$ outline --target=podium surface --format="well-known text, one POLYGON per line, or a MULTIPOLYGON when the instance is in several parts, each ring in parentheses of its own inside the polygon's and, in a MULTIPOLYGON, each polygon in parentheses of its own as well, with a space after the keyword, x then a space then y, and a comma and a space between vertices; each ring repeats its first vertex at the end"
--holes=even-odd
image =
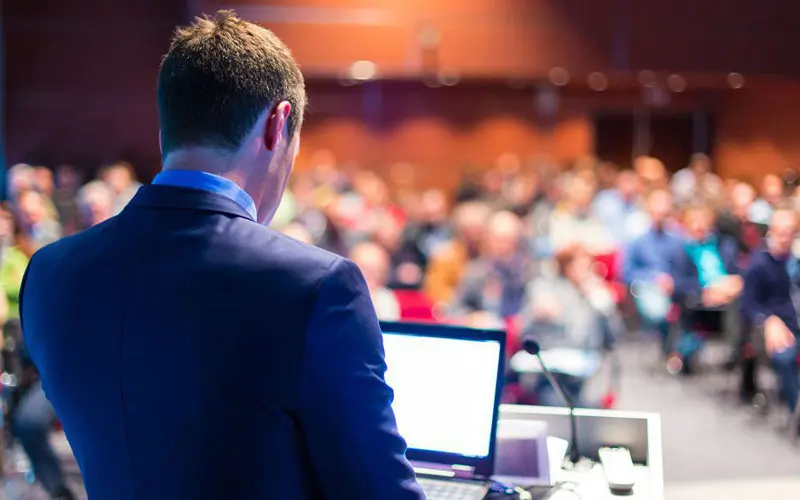
MULTIPOLYGON (((581 455, 596 463, 580 464, 572 470, 550 470, 554 483, 564 483, 564 487, 545 497, 549 500, 576 498, 576 493, 583 500, 625 498, 632 500, 664 500, 662 439, 660 415, 653 413, 588 409, 575 409, 577 441, 581 455), (609 490, 598 456, 598 450, 605 446, 620 446, 630 449, 636 472, 636 484, 631 495, 615 495, 609 490)), ((570 439, 569 412, 567 408, 511 405, 501 405, 500 420, 522 420, 547 422, 548 435, 564 439, 570 439)))

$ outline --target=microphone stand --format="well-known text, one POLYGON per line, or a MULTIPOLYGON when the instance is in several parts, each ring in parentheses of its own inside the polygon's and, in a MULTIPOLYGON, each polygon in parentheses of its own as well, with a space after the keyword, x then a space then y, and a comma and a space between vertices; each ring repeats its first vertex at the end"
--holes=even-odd
POLYGON ((574 413, 575 407, 572 399, 567 393, 559 381, 547 367, 541 356, 541 349, 537 341, 529 337, 522 340, 522 344, 525 351, 530 354, 536 356, 541 366, 544 375, 557 394, 568 407, 570 426, 570 436, 568 454, 570 460, 574 465, 580 460, 581 456, 577 441, 577 429, 576 418, 574 413))

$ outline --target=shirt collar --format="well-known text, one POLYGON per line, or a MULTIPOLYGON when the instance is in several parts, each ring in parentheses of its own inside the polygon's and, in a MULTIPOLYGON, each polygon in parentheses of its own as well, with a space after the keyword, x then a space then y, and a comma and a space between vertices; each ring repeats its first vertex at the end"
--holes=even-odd
POLYGON ((255 203, 249 195, 232 181, 217 175, 206 172, 190 170, 167 170, 159 173, 153 180, 152 185, 164 185, 205 191, 223 196, 237 203, 255 220, 257 220, 257 212, 255 203))

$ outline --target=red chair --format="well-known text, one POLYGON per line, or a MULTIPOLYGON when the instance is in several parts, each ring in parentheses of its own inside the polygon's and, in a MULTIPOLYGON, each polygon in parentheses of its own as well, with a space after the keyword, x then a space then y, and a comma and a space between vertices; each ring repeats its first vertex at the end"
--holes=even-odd
POLYGON ((394 290, 394 294, 398 302, 400 309, 400 319, 404 321, 431 322, 436 320, 433 311, 433 302, 422 292, 418 290, 394 290))
POLYGON ((594 263, 592 267, 594 272, 605 280, 608 285, 609 289, 613 296, 615 301, 618 305, 622 304, 627 298, 627 286, 620 281, 619 268, 620 252, 611 252, 613 253, 593 255, 593 259, 594 263))

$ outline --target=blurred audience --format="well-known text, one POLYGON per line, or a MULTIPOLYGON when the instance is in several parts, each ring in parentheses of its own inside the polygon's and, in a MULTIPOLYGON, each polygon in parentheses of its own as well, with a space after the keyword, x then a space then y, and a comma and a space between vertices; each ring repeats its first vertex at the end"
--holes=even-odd
POLYGON ((742 290, 742 281, 737 263, 737 243, 729 238, 713 233, 716 214, 709 204, 694 204, 685 209, 683 219, 685 242, 672 267, 674 290, 673 296, 680 308, 681 336, 676 346, 678 357, 674 358, 673 370, 688 374, 694 371, 695 355, 703 345, 701 332, 697 329, 707 327, 708 312, 722 314, 723 329, 733 345, 740 337, 741 323, 736 301, 742 290))
POLYGON ((613 239, 616 246, 623 247, 640 235, 647 229, 647 218, 642 206, 642 181, 636 172, 632 170, 625 170, 617 174, 614 187, 599 192, 592 202, 591 213, 604 227, 613 239))
POLYGON ((561 202, 551 214, 548 222, 549 234, 549 251, 556 253, 563 249, 576 244, 581 245, 593 254, 601 254, 610 253, 615 247, 614 238, 598 219, 592 214, 591 207, 595 194, 596 178, 590 170, 578 171, 564 179, 563 197, 561 202))
POLYGON ((487 204, 477 201, 471 201, 460 204, 454 211, 452 216, 454 228, 453 237, 449 243, 436 251, 431 257, 423 286, 424 290, 435 303, 450 303, 453 299, 468 263, 478 258, 483 237, 492 210, 487 204))
POLYGON ((682 249, 682 239, 674 230, 672 218, 673 213, 672 198, 670 192, 664 189, 656 189, 650 193, 647 199, 647 211, 651 225, 643 235, 633 241, 625 254, 623 268, 623 280, 629 286, 635 307, 646 328, 658 333, 662 343, 662 350, 665 357, 671 352, 668 340, 671 327, 669 317, 675 284, 671 274, 672 266, 682 249))
POLYGON ((762 179, 760 192, 760 196, 752 204, 749 211, 749 218, 753 222, 765 225, 769 223, 774 207, 784 199, 784 183, 780 176, 772 174, 768 174, 762 179))
POLYGON ((772 361, 779 382, 780 396, 792 413, 798 405, 798 352, 797 341, 800 334, 797 310, 797 291, 800 281, 797 259, 791 255, 791 247, 797 233, 798 225, 797 213, 788 205, 784 206, 776 205, 772 213, 766 243, 755 252, 745 274, 742 304, 742 311, 753 324, 763 330, 765 348, 772 361))
POLYGON ((77 205, 80 216, 79 220, 82 228, 87 228, 103 222, 113 216, 118 208, 117 205, 118 200, 115 190, 105 182, 97 180, 87 184, 80 189, 77 194, 77 205))
POLYGON ((48 208, 48 201, 46 197, 37 191, 33 190, 22 191, 18 195, 18 207, 20 223, 23 232, 30 242, 34 251, 42 247, 59 239, 62 235, 62 229, 60 223, 52 217, 52 212, 48 208))
POLYGON ((701 202, 716 205, 721 200, 724 190, 724 184, 720 178, 712 172, 711 160, 707 155, 699 153, 692 156, 688 166, 674 174, 671 181, 671 188, 676 204, 682 207, 688 204, 701 202))
POLYGON ((125 161, 119 161, 104 168, 100 174, 100 179, 107 183, 114 191, 116 195, 114 210, 114 214, 119 213, 135 195, 141 185, 136 178, 135 172, 131 164, 125 161))
POLYGON ((467 265, 458 287, 452 307, 455 314, 482 311, 491 313, 499 318, 510 318, 520 312, 526 285, 532 277, 532 263, 522 240, 522 224, 519 218, 511 212, 501 211, 491 216, 488 221, 479 256, 467 265))
MULTIPOLYGON (((797 324, 786 304, 786 283, 778 268, 796 261, 786 253, 799 247, 793 210, 800 208, 795 176, 764 175, 758 194, 748 183, 730 179, 725 183, 713 172, 710 158, 694 154, 688 166, 670 177, 662 160, 647 156, 637 157, 629 171, 587 155, 565 168, 544 155, 526 159, 513 152, 502 153, 487 169, 479 165, 465 167, 460 184, 450 191, 423 185, 424 177, 412 163, 400 162, 375 170, 340 161, 330 150, 312 151, 304 168, 294 173, 272 226, 291 238, 350 257, 362 270, 379 318, 389 320, 410 317, 489 328, 509 328, 509 345, 516 349, 520 335, 535 335, 545 351, 571 350, 598 356, 611 347, 626 322, 658 334, 669 371, 691 373, 707 332, 717 327, 726 334, 733 352, 754 339, 746 334, 750 322, 762 328, 788 405, 797 398, 788 375, 798 368, 791 361, 797 324), (748 269, 744 285, 738 271, 748 269), (763 239, 770 221, 769 238, 763 239)), ((101 169, 99 177, 83 185, 75 168, 64 164, 54 171, 21 163, 8 170, 8 205, 0 213, 0 280, 5 292, 0 299, 0 314, 5 320, 5 370, 15 370, 13 349, 19 330, 17 315, 19 284, 31 253, 64 235, 102 223, 120 212, 140 187, 130 163, 120 161, 101 169)), ((594 404, 581 397, 586 375, 561 374, 568 389, 584 405, 594 404)), ((560 404, 544 385, 534 387, 540 404, 560 404)))
POLYGON ((355 245, 350 253, 349 257, 361 269, 368 287, 378 318, 384 320, 396 321, 400 319, 400 306, 393 292, 387 287, 390 269, 390 263, 388 254, 381 246, 370 242, 363 242, 355 245))

